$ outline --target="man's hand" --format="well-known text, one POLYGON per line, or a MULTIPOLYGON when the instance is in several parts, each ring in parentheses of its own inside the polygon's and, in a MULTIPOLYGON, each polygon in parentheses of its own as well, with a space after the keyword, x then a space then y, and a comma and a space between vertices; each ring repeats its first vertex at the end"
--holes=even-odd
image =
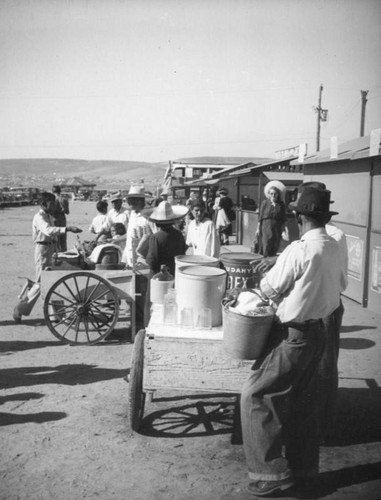
POLYGON ((83 230, 75 226, 67 226, 66 229, 66 231, 76 233, 81 233, 82 231, 83 230))
POLYGON ((277 256, 272 256, 274 257, 266 257, 264 258, 260 261, 254 261, 253 266, 253 271, 256 273, 262 273, 266 272, 274 266, 277 260, 277 256))

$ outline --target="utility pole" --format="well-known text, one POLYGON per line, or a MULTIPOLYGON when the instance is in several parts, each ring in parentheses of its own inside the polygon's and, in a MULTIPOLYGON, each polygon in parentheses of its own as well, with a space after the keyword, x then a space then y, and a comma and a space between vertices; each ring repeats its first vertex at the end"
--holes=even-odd
POLYGON ((327 121, 327 116, 328 110, 326 109, 322 109, 321 106, 322 97, 323 85, 321 84, 319 89, 319 93, 318 106, 313 108, 317 114, 317 128, 316 149, 317 153, 320 149, 320 122, 323 121, 327 121))
POLYGON ((362 137, 364 136, 365 116, 365 111, 367 100, 367 95, 369 91, 365 91, 361 90, 362 101, 361 110, 361 114, 360 133, 360 137, 362 137))

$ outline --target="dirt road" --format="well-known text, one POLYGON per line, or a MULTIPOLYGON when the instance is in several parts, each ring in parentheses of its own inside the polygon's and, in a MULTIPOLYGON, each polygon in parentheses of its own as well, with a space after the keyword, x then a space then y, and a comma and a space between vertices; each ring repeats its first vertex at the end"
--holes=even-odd
MULTIPOLYGON (((234 423, 235 397, 165 392, 147 406, 141 434, 132 434, 128 428, 127 383, 123 378, 129 370, 132 345, 126 337, 123 343, 111 341, 92 346, 74 347, 60 344, 44 324, 41 300, 37 303, 30 317, 17 326, 12 320, 12 310, 23 283, 17 276, 34 276, 31 222, 37 206, 1 210, 0 233, 2 272, 0 323, 1 389, 0 428, 1 437, 0 478, 0 499, 57 500, 95 499, 114 500, 245 499, 253 497, 245 492, 246 470, 239 429, 234 423)), ((337 442, 322 448, 322 480, 313 492, 297 498, 317 498, 376 499, 380 485, 380 439, 378 427, 380 404, 367 393, 360 380, 357 395, 353 392, 343 399, 342 428, 337 442)), ((377 317, 364 316, 361 320, 348 310, 346 317, 350 325, 362 325, 361 338, 369 340, 368 350, 352 358, 353 350, 343 359, 341 376, 375 380, 373 373, 369 373, 370 359, 377 355, 371 350, 378 347, 377 317)), ((70 223, 87 228, 95 212, 93 203, 79 202, 71 205, 70 223)), ((76 237, 69 234, 69 249, 76 237)), ((357 334, 349 332, 346 339, 355 338, 357 334)))

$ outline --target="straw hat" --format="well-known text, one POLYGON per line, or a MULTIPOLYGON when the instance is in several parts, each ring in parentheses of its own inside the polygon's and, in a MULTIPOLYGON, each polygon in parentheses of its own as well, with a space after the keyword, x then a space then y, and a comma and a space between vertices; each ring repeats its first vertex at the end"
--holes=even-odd
POLYGON ((162 201, 159 205, 152 210, 148 211, 143 211, 142 214, 146 216, 151 221, 155 223, 166 224, 171 224, 183 218, 188 212, 188 208, 184 206, 178 205, 172 206, 168 201, 162 201))
POLYGON ((114 192, 110 194, 110 202, 112 202, 118 200, 122 200, 122 195, 120 191, 116 191, 118 192, 114 192))
POLYGON ((317 215, 337 215, 338 212, 329 210, 331 201, 330 198, 331 192, 328 190, 319 189, 312 187, 306 187, 299 193, 295 202, 289 204, 289 208, 301 214, 310 216, 317 215))
POLYGON ((144 198, 147 196, 145 192, 145 188, 144 185, 132 185, 127 195, 127 198, 131 197, 144 198))
POLYGON ((284 184, 281 182, 277 180, 273 180, 273 181, 268 182, 264 188, 264 192, 265 196, 269 199, 269 192, 271 188, 275 188, 279 190, 280 191, 282 200, 284 200, 286 188, 284 184))

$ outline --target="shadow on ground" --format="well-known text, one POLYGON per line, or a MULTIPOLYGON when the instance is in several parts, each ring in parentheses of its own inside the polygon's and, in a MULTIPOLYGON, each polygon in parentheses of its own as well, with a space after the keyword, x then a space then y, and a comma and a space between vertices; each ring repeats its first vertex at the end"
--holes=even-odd
POLYGON ((356 350, 367 349, 373 347, 376 343, 373 341, 368 339, 360 338, 341 338, 340 341, 340 349, 356 350))
MULTIPOLYGON (((223 434, 232 434, 231 444, 242 444, 238 398, 231 400, 233 395, 209 394, 207 395, 175 396, 154 399, 152 403, 146 401, 140 433, 151 437, 186 438, 223 434), (184 404, 184 400, 194 399, 195 401, 184 404), (166 408, 160 408, 164 402, 166 408), (174 403, 169 407, 170 402, 174 403), (226 400, 230 396, 230 401, 226 400)), ((338 395, 338 409, 336 435, 325 442, 323 446, 334 447, 340 447, 381 441, 381 427, 379 421, 381 413, 381 390, 377 385, 375 381, 370 379, 366 381, 368 388, 360 389, 348 388, 340 388, 338 395)))
POLYGON ((0 426, 14 425, 17 424, 31 423, 31 422, 40 424, 45 422, 52 421, 60 420, 66 417, 68 415, 63 412, 50 412, 46 411, 44 412, 25 414, 18 414, 6 413, 0 412, 0 426))
POLYGON ((0 388, 6 389, 18 387, 25 387, 43 384, 57 384, 76 385, 89 384, 112 379, 121 378, 126 375, 126 369, 114 369, 100 368, 96 365, 84 364, 65 364, 67 365, 24 367, 4 369, 0 370, 0 388))

